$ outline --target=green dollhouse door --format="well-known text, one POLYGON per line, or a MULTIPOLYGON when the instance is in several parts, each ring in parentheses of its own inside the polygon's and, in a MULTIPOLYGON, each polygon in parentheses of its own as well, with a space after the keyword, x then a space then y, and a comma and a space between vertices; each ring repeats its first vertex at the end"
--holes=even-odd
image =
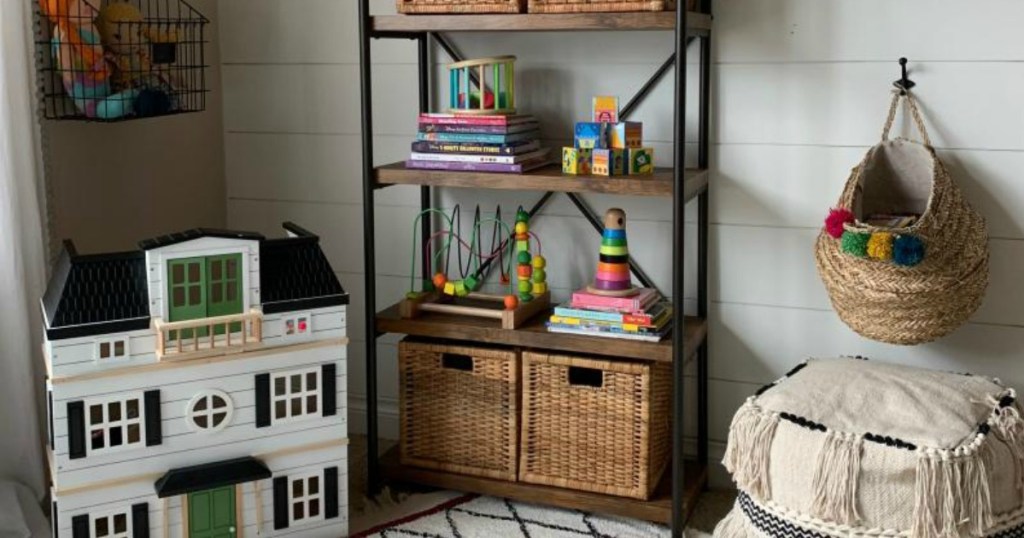
MULTIPOLYGON (((241 261, 241 254, 233 254, 229 255, 206 257, 207 293, 207 316, 212 317, 236 314, 241 313, 243 308, 242 294, 241 261)), ((233 323, 230 330, 234 333, 241 330, 241 323, 233 323)), ((224 326, 215 327, 215 334, 224 334, 224 326)))
MULTIPOLYGON (((170 301, 168 310, 170 322, 203 318, 207 316, 206 258, 202 257, 178 259, 168 262, 168 296, 170 301)), ((193 338, 193 329, 184 329, 177 337, 183 339, 193 338)), ((200 336, 204 336, 205 329, 200 329, 200 336)))
POLYGON ((192 493, 188 495, 189 538, 232 538, 236 536, 236 499, 234 485, 215 489, 192 493))

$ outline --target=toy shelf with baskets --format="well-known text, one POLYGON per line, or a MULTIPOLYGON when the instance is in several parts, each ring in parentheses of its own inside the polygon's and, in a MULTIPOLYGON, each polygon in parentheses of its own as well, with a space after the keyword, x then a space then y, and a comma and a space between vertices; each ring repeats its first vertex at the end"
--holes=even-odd
MULTIPOLYGON (((673 537, 680 536, 708 480, 708 358, 707 347, 708 263, 710 56, 712 22, 710 0, 702 0, 700 12, 676 11, 613 13, 551 13, 370 16, 369 0, 360 0, 360 68, 362 99, 364 225, 367 343, 390 333, 452 346, 486 346, 523 354, 559 354, 574 360, 641 365, 664 372, 671 385, 670 413, 656 412, 672 424, 668 442, 671 462, 662 474, 646 483, 654 493, 632 497, 594 492, 605 490, 541 485, 531 479, 510 480, 403 463, 398 449, 378 457, 377 350, 371 343, 366 349, 366 374, 369 493, 377 493, 385 480, 411 483, 671 524, 673 537), (418 44, 420 113, 428 112, 431 100, 430 47, 434 41, 457 63, 463 60, 446 41, 445 32, 544 32, 548 31, 674 31, 675 53, 621 112, 623 117, 675 64, 674 81, 678 92, 687 86, 687 69, 682 69, 688 44, 700 45, 698 165, 692 169, 660 168, 645 177, 566 175, 559 164, 550 164, 522 174, 412 169, 403 162, 374 166, 371 43, 374 39, 414 39, 418 44), (377 305, 374 201, 377 190, 393 185, 419 185, 423 211, 432 208, 432 187, 505 190, 548 191, 538 207, 555 192, 567 194, 597 229, 600 219, 577 197, 580 192, 668 198, 673 208, 671 252, 673 292, 670 296, 674 312, 683 312, 684 218, 688 202, 695 201, 698 210, 697 273, 697 316, 675 315, 671 336, 657 342, 606 338, 549 332, 545 323, 551 310, 540 313, 512 331, 490 320, 440 312, 424 312, 413 318, 402 313, 402 302, 382 309, 377 305), (683 456, 682 416, 697 412, 696 457, 683 456), (697 406, 683 391, 683 371, 688 366, 696 366, 697 406)), ((675 125, 673 162, 685 162, 685 105, 673 102, 675 125)), ((424 238, 435 232, 428 223, 422 229, 424 238)))
POLYGON ((207 18, 185 0, 21 0, 33 3, 36 25, 36 62, 42 118, 52 120, 72 120, 112 122, 206 110, 208 87, 205 55, 207 18))

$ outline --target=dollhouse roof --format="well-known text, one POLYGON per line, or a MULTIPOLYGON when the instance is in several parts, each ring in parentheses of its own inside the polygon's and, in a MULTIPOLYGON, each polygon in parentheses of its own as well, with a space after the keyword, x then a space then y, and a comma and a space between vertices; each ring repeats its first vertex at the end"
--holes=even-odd
POLYGON ((348 304, 348 297, 319 246, 319 237, 292 223, 284 223, 292 237, 268 239, 257 233, 200 228, 147 240, 140 242, 140 251, 107 254, 79 255, 70 241, 65 242, 42 301, 47 337, 53 340, 147 329, 150 325, 150 317, 145 250, 205 237, 254 240, 260 243, 260 279, 263 311, 268 314, 348 304))

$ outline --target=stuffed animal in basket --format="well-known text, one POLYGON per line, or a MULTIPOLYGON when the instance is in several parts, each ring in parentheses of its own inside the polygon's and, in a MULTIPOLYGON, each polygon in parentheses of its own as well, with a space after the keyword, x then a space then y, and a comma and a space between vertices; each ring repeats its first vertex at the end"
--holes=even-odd
POLYGON ((108 63, 112 66, 113 76, 112 84, 115 90, 132 91, 137 92, 133 99, 133 108, 140 117, 168 113, 173 108, 169 97, 171 86, 168 79, 154 69, 150 57, 150 31, 141 11, 131 3, 120 1, 107 4, 100 12, 96 22, 101 36, 108 63))
POLYGON ((51 44, 55 67, 60 74, 65 91, 79 112, 89 118, 116 119, 132 112, 132 104, 136 96, 134 92, 117 93, 112 90, 110 66, 106 63, 99 33, 93 22, 99 12, 84 0, 39 0, 41 9, 53 24, 51 44))

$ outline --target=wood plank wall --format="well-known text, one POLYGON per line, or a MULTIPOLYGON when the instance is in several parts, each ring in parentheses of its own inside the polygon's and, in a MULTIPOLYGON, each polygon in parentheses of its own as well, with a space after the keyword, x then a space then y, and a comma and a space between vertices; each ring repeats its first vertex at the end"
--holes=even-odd
MULTIPOLYGON (((713 81, 711 259, 711 381, 712 457, 720 457, 732 413, 749 394, 808 356, 859 354, 913 365, 994 375, 1024 388, 1024 291, 1019 274, 1024 262, 1024 182, 1018 178, 1024 166, 1024 36, 1018 29, 1024 6, 1012 0, 985 0, 969 4, 948 0, 866 1, 776 0, 716 0, 713 81), (933 141, 976 207, 989 219, 992 239, 991 287, 984 305, 968 325, 936 344, 907 348, 878 344, 858 337, 837 320, 813 266, 812 241, 829 206, 834 203, 850 169, 878 138, 899 56, 908 56, 933 141)), ((353 429, 362 427, 362 249, 357 18, 355 2, 304 0, 299 7, 285 0, 220 0, 229 225, 269 232, 289 218, 323 235, 327 254, 354 299, 350 317, 353 429)), ((552 34, 456 36, 452 40, 469 57, 511 52, 519 56, 517 96, 522 109, 544 117, 543 135, 554 148, 570 141, 572 121, 586 119, 592 94, 618 94, 624 102, 672 51, 671 34, 552 34)), ((417 104, 415 46, 411 41, 374 43, 376 160, 378 164, 403 159, 413 137, 417 104)), ((592 275, 598 237, 563 196, 557 196, 534 227, 545 243, 551 287, 560 299, 592 275)), ((417 188, 395 187, 379 192, 377 209, 378 297, 381 305, 399 299, 408 287, 413 217, 419 202, 417 188)), ((670 237, 668 201, 586 196, 598 212, 617 204, 628 210, 633 254, 663 289, 669 284, 666 244, 670 237)), ((672 87, 662 84, 636 112, 661 165, 670 157, 672 87)), ((509 214, 519 204, 530 205, 542 194, 445 190, 435 200, 445 208, 461 202, 469 215, 477 202, 486 214, 499 202, 509 214)), ((383 433, 394 435, 396 420, 395 338, 379 343, 383 433)), ((382 13, 394 10, 390 0, 377 0, 373 8, 382 13)), ((692 270, 685 295, 696 296, 692 270)), ((438 74, 448 59, 437 51, 438 74)), ((692 113, 687 125, 695 135, 696 117, 692 113)))

